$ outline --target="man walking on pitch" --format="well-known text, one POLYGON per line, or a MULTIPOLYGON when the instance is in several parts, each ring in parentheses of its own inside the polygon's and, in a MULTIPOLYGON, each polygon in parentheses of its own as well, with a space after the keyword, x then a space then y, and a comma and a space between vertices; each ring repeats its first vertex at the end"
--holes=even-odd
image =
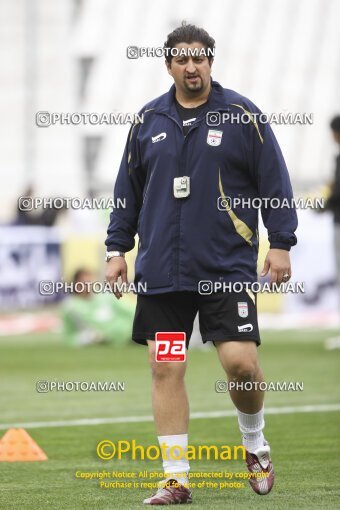
MULTIPOLYGON (((107 279, 113 287, 120 276, 124 283, 128 277, 124 254, 134 247, 134 235, 139 232, 139 248, 135 267, 136 282, 147 283, 147 292, 138 296, 133 329, 133 341, 148 345, 153 379, 152 396, 154 419, 160 445, 165 443, 169 449, 176 445, 185 452, 188 444, 189 405, 184 382, 186 362, 156 362, 155 357, 155 336, 157 332, 185 332, 188 347, 194 320, 198 311, 203 342, 212 341, 229 381, 256 383, 264 379, 258 362, 257 347, 260 343, 255 297, 246 284, 257 281, 258 225, 258 208, 249 207, 249 199, 292 199, 292 191, 285 162, 270 126, 266 123, 257 123, 258 108, 246 98, 212 80, 211 71, 215 41, 204 30, 191 25, 184 25, 173 31, 165 42, 167 71, 175 81, 169 92, 150 102, 141 111, 144 115, 144 122, 131 127, 115 187, 115 198, 126 198, 126 208, 112 211, 107 239, 107 279), (224 291, 237 282, 245 286, 242 292, 224 291), (234 206, 233 201, 236 197, 248 200, 248 206, 234 206), (238 117, 244 122, 218 121, 238 117)), ((263 479, 251 478, 249 483, 257 494, 267 494, 273 486, 274 475, 269 446, 263 435, 264 421, 263 394, 254 384, 252 391, 232 390, 230 396, 237 410, 239 426, 247 453, 247 465, 250 472, 264 473, 263 479)), ((291 275, 289 249, 296 244, 295 230, 297 226, 296 211, 290 208, 271 208, 267 201, 261 210, 270 245, 261 276, 270 274, 271 282, 287 282, 291 275)), ((192 498, 188 485, 189 462, 183 457, 175 461, 165 454, 163 461, 166 480, 156 493, 143 502, 151 505, 190 503, 192 498)), ((122 295, 116 287, 116 298, 122 295)))

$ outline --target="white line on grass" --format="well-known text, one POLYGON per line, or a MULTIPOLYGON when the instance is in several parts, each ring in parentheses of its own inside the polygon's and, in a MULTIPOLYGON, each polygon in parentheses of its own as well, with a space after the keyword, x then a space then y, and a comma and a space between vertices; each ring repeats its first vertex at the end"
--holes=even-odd
MULTIPOLYGON (((154 418, 150 415, 144 416, 128 416, 122 417, 83 419, 42 422, 13 423, 5 424, 0 424, 0 429, 17 428, 25 428, 29 429, 36 428, 59 427, 72 426, 82 426, 106 424, 125 423, 131 423, 152 422, 154 418)), ((279 414, 310 413, 316 413, 340 411, 340 404, 326 404, 322 405, 289 406, 283 407, 271 407, 265 408, 265 413, 274 415, 279 414)), ((190 414, 190 419, 218 418, 225 417, 231 417, 236 416, 236 410, 229 410, 227 411, 195 412, 190 414)))

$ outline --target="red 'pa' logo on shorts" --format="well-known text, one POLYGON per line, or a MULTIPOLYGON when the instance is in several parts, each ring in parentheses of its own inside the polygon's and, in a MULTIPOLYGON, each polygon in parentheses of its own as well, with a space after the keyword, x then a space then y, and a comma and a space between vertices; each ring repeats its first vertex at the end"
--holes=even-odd
POLYGON ((157 362, 170 362, 168 361, 184 362, 186 358, 186 332, 157 332, 155 336, 156 347, 155 358, 157 362))

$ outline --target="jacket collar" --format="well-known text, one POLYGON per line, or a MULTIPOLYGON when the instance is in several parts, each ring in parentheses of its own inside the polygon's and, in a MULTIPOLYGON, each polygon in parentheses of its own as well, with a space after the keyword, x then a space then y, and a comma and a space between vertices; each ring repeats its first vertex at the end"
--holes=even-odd
MULTIPOLYGON (((227 104, 226 99, 224 94, 224 90, 218 82, 211 80, 211 90, 208 99, 207 104, 209 111, 213 111, 219 108, 227 108, 227 104)), ((155 109, 156 112, 168 114, 168 115, 172 116, 176 115, 175 96, 175 84, 173 84, 167 93, 163 96, 162 101, 155 109)))

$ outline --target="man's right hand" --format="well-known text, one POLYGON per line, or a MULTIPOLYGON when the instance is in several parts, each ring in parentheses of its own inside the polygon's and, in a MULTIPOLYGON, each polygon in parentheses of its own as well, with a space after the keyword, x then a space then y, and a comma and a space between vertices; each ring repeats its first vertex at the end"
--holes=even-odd
POLYGON ((127 265, 124 257, 118 256, 120 257, 112 257, 107 264, 106 272, 105 276, 106 280, 111 286, 115 296, 118 300, 122 297, 122 293, 115 289, 115 285, 118 281, 119 276, 122 283, 128 284, 127 275, 127 265))

